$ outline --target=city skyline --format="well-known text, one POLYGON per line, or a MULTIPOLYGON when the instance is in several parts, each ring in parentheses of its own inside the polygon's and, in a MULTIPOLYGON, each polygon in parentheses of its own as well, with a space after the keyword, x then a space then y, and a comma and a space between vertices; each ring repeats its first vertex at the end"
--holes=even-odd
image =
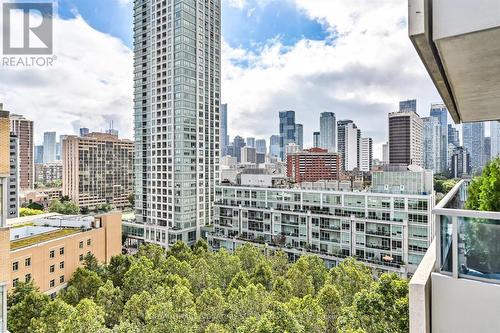
MULTIPOLYGON (((271 113, 290 108, 297 112, 297 122, 304 125, 304 147, 312 147, 312 134, 316 129, 318 121, 311 121, 322 112, 335 112, 338 118, 349 118, 365 129, 366 135, 374 138, 374 155, 378 156, 387 133, 386 126, 381 122, 386 113, 397 110, 397 101, 415 97, 426 110, 432 102, 440 102, 440 98, 424 73, 424 69, 406 37, 406 6, 398 1, 387 1, 378 8, 368 1, 362 1, 350 7, 339 2, 303 1, 285 1, 280 3, 283 11, 301 24, 293 26, 276 12, 277 1, 244 1, 222 0, 223 25, 222 30, 222 103, 230 104, 229 134, 245 137, 267 137, 278 132, 276 123, 261 121, 275 116, 271 113), (354 50, 364 44, 353 43, 355 38, 363 38, 370 53, 380 60, 378 64, 364 56, 362 50, 354 50), (385 37, 376 32, 383 28, 372 19, 382 14, 388 17, 388 33, 385 37), (413 70, 396 72, 388 65, 399 61, 405 59, 403 66, 413 70), (369 35, 364 36, 351 19, 345 17, 357 17, 369 35), (295 64, 301 58, 311 58, 310 64, 299 69, 295 64), (323 87, 337 81, 338 89, 328 92, 323 87), (395 47, 390 54, 379 46, 387 43, 395 47), (312 83, 307 89, 294 83, 303 80, 312 83), (386 68, 397 80, 386 81, 386 68), (369 72, 371 79, 365 81, 359 72, 369 72), (334 65, 323 57, 339 59, 334 65), (283 91, 277 91, 273 86, 284 86, 283 91), (339 38, 337 45, 331 42, 339 38)), ((40 144, 43 131, 55 131, 62 134, 76 134, 80 126, 105 130, 112 120, 122 137, 132 139, 132 6, 129 1, 84 1, 65 1, 60 4, 55 30, 56 45, 65 45, 64 50, 55 48, 60 60, 51 71, 30 72, 45 84, 28 87, 3 68, 0 73, 8 82, 14 82, 27 92, 21 98, 10 93, 8 87, 0 85, 0 97, 5 103, 7 109, 22 114, 35 121, 35 144, 40 144), (61 77, 81 76, 77 86, 61 77), (46 100, 33 99, 48 92, 46 100), (113 13, 113 20, 102 20, 109 13, 113 13), (96 48, 104 51, 98 55, 93 54, 96 48), (73 100, 83 101, 75 107, 73 100)))

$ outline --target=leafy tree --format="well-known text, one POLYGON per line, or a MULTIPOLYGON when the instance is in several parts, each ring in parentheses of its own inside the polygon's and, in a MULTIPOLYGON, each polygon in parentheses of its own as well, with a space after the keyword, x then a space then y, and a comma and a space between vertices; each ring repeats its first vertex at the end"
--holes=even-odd
MULTIPOLYGON (((191 275, 194 275, 193 270, 194 262, 190 263, 183 261, 179 261, 175 256, 169 256, 165 261, 161 267, 162 273, 167 275, 170 274, 174 274, 183 277, 191 279, 191 275)), ((196 262, 196 265, 203 265, 207 263, 196 262)), ((201 257, 200 260, 204 260, 201 257)))
POLYGON ((177 241, 170 249, 167 253, 167 256, 173 256, 180 261, 188 261, 191 259, 192 253, 191 249, 183 242, 179 241, 177 241))
POLYGON ((66 200, 66 198, 62 198, 61 200, 55 199, 52 201, 49 207, 49 211, 61 214, 68 215, 76 215, 80 213, 80 209, 78 205, 72 201, 70 200, 66 200))
POLYGON ((287 255, 279 251, 267 256, 258 248, 247 245, 240 248, 233 255, 224 250, 216 252, 206 251, 204 243, 200 242, 193 250, 181 243, 176 243, 168 253, 156 245, 143 246, 135 256, 120 255, 112 258, 109 264, 101 264, 92 256, 86 257, 84 267, 78 268, 69 281, 66 289, 52 302, 29 283, 20 283, 9 295, 9 323, 12 333, 60 333, 71 332, 128 333, 162 332, 225 333, 229 332, 252 333, 294 332, 371 333, 400 333, 408 331, 408 282, 393 274, 383 274, 375 280, 370 269, 353 259, 348 259, 328 272, 321 260, 313 256, 303 256, 292 265, 287 262, 287 255))
POLYGON ((44 213, 44 211, 42 210, 34 209, 21 207, 19 210, 19 216, 21 217, 39 215, 44 213))
POLYGON ((134 207, 135 205, 135 195, 132 191, 127 197, 128 200, 131 207, 134 207))
POLYGON ((31 280, 27 282, 24 282, 21 281, 16 284, 15 289, 14 287, 8 295, 7 302, 8 309, 14 305, 19 303, 29 294, 34 291, 39 291, 39 289, 34 286, 32 280, 31 280))
POLYGON ((125 274, 123 280, 123 288, 125 300, 126 299, 130 298, 132 295, 140 293, 143 291, 153 292, 160 282, 161 276, 160 272, 154 268, 153 262, 145 256, 141 256, 133 263, 130 268, 125 274))
POLYGON ((226 321, 225 315, 227 307, 227 304, 221 290, 217 288, 218 289, 208 289, 204 290, 200 296, 196 300, 196 305, 197 311, 200 316, 200 330, 202 331, 209 327, 210 323, 220 324, 224 324, 226 321))
POLYGON ((125 305, 122 315, 122 320, 125 320, 129 322, 142 330, 146 324, 146 315, 147 311, 152 304, 151 303, 153 297, 148 291, 144 291, 137 294, 132 295, 125 305))
POLYGON ((236 256, 239 258, 243 269, 249 274, 253 273, 257 264, 263 260, 264 260, 264 256, 262 253, 261 249, 254 246, 250 244, 245 244, 237 248, 235 252, 236 256))
POLYGON ((337 325, 340 332, 351 330, 362 329, 371 333, 384 333, 391 332, 390 327, 384 317, 385 310, 383 296, 373 290, 363 289, 355 295, 352 306, 344 307, 337 321, 337 325))
POLYGON ((102 307, 104 311, 105 323, 108 328, 111 328, 118 324, 119 324, 122 311, 123 311, 123 293, 119 287, 114 287, 112 281, 108 280, 103 286, 101 286, 97 292, 96 299, 96 304, 102 307))
POLYGON ((106 333, 110 332, 104 325, 105 322, 103 309, 97 305, 90 299, 83 299, 76 307, 75 311, 66 319, 62 322, 58 333, 106 333))
POLYGON ((201 239, 195 243, 195 244, 193 248, 193 252, 198 255, 199 255, 202 253, 208 252, 208 244, 205 240, 201 239))
POLYGON ((45 308, 49 303, 50 300, 48 296, 36 290, 29 291, 21 301, 11 306, 9 310, 7 319, 8 327, 11 333, 21 333, 28 332, 32 319, 40 317, 45 308))
POLYGON ((228 303, 231 305, 229 309, 228 316, 229 326, 235 329, 249 317, 257 317, 263 314, 267 309, 269 301, 267 297, 265 288, 261 285, 250 284, 246 287, 237 289, 232 289, 228 297, 228 303))
POLYGON ((103 284, 103 282, 97 273, 89 270, 85 268, 79 267, 75 272, 72 277, 68 282, 68 288, 61 293, 61 298, 69 304, 75 306, 82 300, 86 298, 94 298, 96 295, 98 290, 103 284))
POLYGON ((337 266, 331 269, 329 277, 330 281, 338 290, 342 303, 347 306, 351 305, 356 294, 362 290, 369 288, 373 280, 371 271, 368 267, 352 258, 350 258, 343 261, 337 266))
POLYGON ((119 325, 115 326, 112 330, 112 333, 143 333, 143 330, 138 326, 128 321, 121 321, 119 325))
POLYGON ((239 326, 237 330, 238 333, 280 333, 284 332, 291 333, 305 333, 304 328, 287 308, 287 307, 280 303, 273 303, 263 316, 259 317, 251 317, 246 320, 243 325, 239 326))
POLYGON ((133 261, 133 257, 126 255, 118 255, 112 257, 109 264, 106 268, 106 273, 108 278, 112 281, 114 286, 122 288, 123 283, 123 278, 125 274, 129 269, 133 261))
POLYGON ((273 281, 272 270, 270 264, 266 261, 262 260, 261 262, 257 263, 253 273, 251 279, 254 284, 260 284, 266 288, 268 290, 270 290, 272 286, 272 279, 273 281))
POLYGON ((274 301, 281 302, 283 303, 288 301, 293 295, 293 289, 291 284, 289 280, 284 277, 280 276, 278 276, 275 280, 273 284, 272 293, 272 297, 274 301))
POLYGON ((287 302, 287 307, 298 321, 304 328, 305 332, 312 333, 319 333, 324 332, 326 327, 324 317, 324 312, 318 301, 310 295, 308 295, 303 298, 293 298, 288 304, 287 302))
POLYGON ((226 290, 233 279, 240 271, 241 273, 242 266, 240 258, 238 256, 230 254, 224 249, 214 254, 210 255, 207 259, 207 261, 211 266, 215 268, 211 272, 218 283, 219 288, 222 290, 226 290))
POLYGON ((341 307, 341 302, 339 293, 335 286, 331 284, 325 284, 319 292, 317 296, 319 304, 322 308, 325 316, 326 332, 336 332, 336 321, 340 311, 341 307))
POLYGON ((288 270, 289 269, 288 256, 285 252, 281 251, 276 251, 272 255, 268 257, 268 259, 271 264, 272 269, 276 277, 277 276, 284 276, 288 270))
POLYGON ((196 332, 198 328, 198 317, 191 294, 187 288, 183 286, 175 286, 172 292, 170 301, 162 302, 154 304, 148 309, 146 316, 146 332, 159 333, 168 332, 183 333, 196 332))
POLYGON ((233 289, 239 290, 237 289, 241 288, 244 288, 248 286, 250 282, 249 279, 248 274, 244 271, 239 271, 233 278, 230 283, 228 288, 228 292, 229 292, 233 289))
POLYGON ((97 259, 94 254, 90 253, 87 253, 84 257, 83 265, 87 270, 95 272, 99 274, 103 274, 103 270, 97 259))
POLYGON ((298 297, 303 297, 306 295, 314 293, 314 287, 313 280, 312 276, 308 274, 303 271, 301 266, 293 264, 289 269, 286 276, 292 288, 292 295, 298 297))
POLYGON ((41 211, 45 210, 44 209, 43 205, 40 204, 35 202, 32 202, 30 203, 25 207, 33 210, 41 211))
POLYGON ((313 255, 307 255, 299 258, 297 262, 292 265, 292 267, 297 269, 304 275, 310 276, 312 281, 313 287, 313 294, 320 290, 324 283, 328 275, 328 272, 322 259, 317 256, 313 255))
POLYGON ((40 314, 40 317, 34 318, 31 321, 29 332, 36 333, 59 333, 59 323, 63 321, 67 318, 72 315, 75 310, 72 306, 57 298, 44 307, 40 314))
POLYGON ((468 193, 468 198, 465 206, 468 209, 486 211, 500 211, 500 157, 498 157, 489 162, 484 168, 481 176, 475 177, 469 186, 468 193))
POLYGON ((210 323, 204 332, 205 333, 230 333, 229 330, 226 329, 225 326, 218 324, 210 323))

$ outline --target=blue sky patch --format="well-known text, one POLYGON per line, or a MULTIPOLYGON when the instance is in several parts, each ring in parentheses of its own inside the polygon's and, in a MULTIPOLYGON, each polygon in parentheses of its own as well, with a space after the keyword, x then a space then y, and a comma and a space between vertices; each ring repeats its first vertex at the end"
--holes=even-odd
MULTIPOLYGON (((249 50, 257 51, 271 39, 278 38, 283 45, 290 46, 304 38, 315 40, 326 40, 329 34, 319 22, 310 19, 290 0, 269 0, 259 4, 256 0, 248 0, 244 8, 237 8, 228 5, 227 1, 222 1, 222 31, 224 39, 228 42, 231 47, 239 47, 249 50)), ((132 49, 133 41, 133 3, 121 4, 119 0, 59 0, 58 5, 59 14, 63 19, 73 18, 77 12, 95 29, 119 38, 132 49)))
POLYGON ((222 30, 224 39, 228 42, 231 47, 241 47, 247 49, 253 49, 278 36, 281 43, 287 46, 293 45, 300 40, 304 38, 315 40, 324 40, 328 34, 321 24, 316 21, 310 19, 301 11, 296 6, 291 0, 270 0, 264 4, 258 4, 256 0, 250 0, 242 9, 229 6, 224 0, 222 8, 222 30))

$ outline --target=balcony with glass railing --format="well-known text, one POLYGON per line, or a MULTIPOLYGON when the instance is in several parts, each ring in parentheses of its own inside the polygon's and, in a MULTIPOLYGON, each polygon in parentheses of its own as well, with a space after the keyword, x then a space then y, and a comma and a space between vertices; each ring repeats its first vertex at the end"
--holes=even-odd
POLYGON ((410 283, 410 333, 449 332, 498 332, 500 328, 500 317, 497 312, 500 307, 500 212, 480 211, 468 210, 464 208, 468 193, 469 181, 461 180, 432 211, 435 216, 435 239, 418 268, 410 283))

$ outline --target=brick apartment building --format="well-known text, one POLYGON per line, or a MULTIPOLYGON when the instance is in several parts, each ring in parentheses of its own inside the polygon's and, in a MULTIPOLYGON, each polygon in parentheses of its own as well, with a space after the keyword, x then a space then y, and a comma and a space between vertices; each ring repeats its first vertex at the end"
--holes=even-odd
POLYGON ((322 180, 340 180, 340 159, 339 154, 329 152, 325 149, 319 148, 311 148, 296 153, 288 154, 287 157, 287 176, 293 179, 296 183, 309 182, 314 182, 322 180))

